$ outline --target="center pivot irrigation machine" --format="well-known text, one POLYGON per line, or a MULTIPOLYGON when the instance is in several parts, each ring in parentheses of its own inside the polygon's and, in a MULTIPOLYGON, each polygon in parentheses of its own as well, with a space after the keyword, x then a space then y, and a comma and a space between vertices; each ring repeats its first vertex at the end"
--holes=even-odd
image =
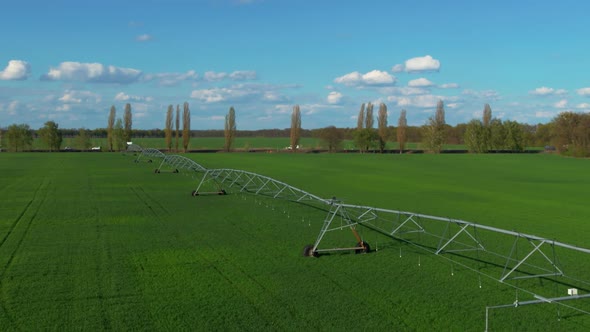
POLYGON ((315 207, 327 212, 314 244, 304 245, 303 256, 316 257, 326 253, 347 251, 358 253, 371 253, 370 245, 358 232, 359 226, 379 233, 399 242, 410 245, 418 249, 449 260, 453 266, 459 265, 478 274, 480 287, 482 276, 489 278, 531 295, 534 299, 527 302, 516 299, 514 303, 486 307, 486 331, 488 327, 488 314, 490 310, 541 303, 551 303, 564 306, 590 316, 589 311, 561 303, 590 297, 590 282, 569 273, 566 268, 578 266, 580 261, 587 261, 589 249, 541 237, 455 219, 367 206, 346 204, 334 197, 326 199, 266 176, 242 170, 224 168, 208 169, 185 157, 165 154, 156 149, 144 149, 135 161, 161 159, 161 163, 154 173, 160 173, 164 165, 177 174, 181 170, 198 174, 199 182, 190 195, 196 196, 209 194, 226 195, 226 191, 251 194, 290 201, 315 207), (541 295, 520 287, 517 280, 537 278, 569 286, 568 295, 550 294, 541 295), (333 242, 325 245, 325 239, 331 232, 348 228, 354 237, 355 246, 332 246, 333 242), (577 289, 585 290, 588 294, 579 294, 577 289))

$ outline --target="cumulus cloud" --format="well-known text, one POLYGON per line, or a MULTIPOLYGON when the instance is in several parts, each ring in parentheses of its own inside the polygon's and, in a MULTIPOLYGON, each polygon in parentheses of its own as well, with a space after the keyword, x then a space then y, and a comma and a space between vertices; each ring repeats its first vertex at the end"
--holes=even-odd
POLYGON ((219 81, 226 79, 230 79, 236 81, 254 80, 258 77, 255 71, 235 71, 231 73, 208 71, 204 75, 204 80, 212 82, 219 81))
POLYGON ((391 68, 393 72, 400 72, 405 71, 409 73, 439 71, 440 67, 440 61, 436 59, 429 55, 421 57, 416 57, 406 60, 404 64, 397 64, 391 68))
POLYGON ((434 83, 429 80, 425 78, 417 78, 419 79, 415 79, 408 82, 408 86, 413 87, 429 87, 434 85, 434 83))
POLYGON ((149 97, 144 97, 132 95, 125 94, 124 92, 120 92, 113 98, 117 101, 138 101, 142 102, 144 101, 149 102, 153 101, 153 98, 148 96, 149 97))
POLYGON ((57 99, 65 104, 71 104, 92 103, 99 103, 102 99, 100 95, 90 91, 74 90, 66 90, 62 96, 57 99))
POLYGON ((447 83, 439 85, 440 88, 446 89, 450 89, 459 88, 459 84, 455 83, 447 83))
POLYGON ((581 96, 586 96, 586 97, 590 96, 590 87, 584 87, 586 88, 581 88, 576 90, 577 94, 581 96))
POLYGON ((395 83, 396 78, 385 71, 374 70, 363 74, 355 71, 337 78, 333 80, 336 83, 345 85, 350 86, 369 86, 386 85, 395 83))
POLYGON ((458 98, 454 97, 447 97, 432 95, 417 95, 415 96, 390 96, 386 99, 390 102, 396 102, 397 106, 404 107, 408 107, 429 108, 436 107, 439 100, 445 100, 454 101, 458 98))
POLYGON ((274 102, 286 100, 286 97, 280 94, 280 90, 286 88, 292 88, 297 86, 278 86, 266 84, 237 84, 227 87, 217 87, 206 89, 193 90, 191 93, 191 98, 197 99, 205 103, 213 103, 227 101, 240 101, 252 99, 274 102))
POLYGON ((331 91, 333 92, 330 92, 327 98, 327 102, 330 104, 338 104, 341 100, 343 96, 340 92, 335 91, 331 91))
POLYGON ((143 42, 151 41, 153 38, 153 36, 148 34, 142 34, 136 37, 136 41, 143 42))
POLYGON ((575 106, 577 107, 575 108, 580 109, 590 109, 590 103, 581 103, 575 106))
POLYGON ((529 94, 534 95, 540 96, 555 95, 562 95, 567 94, 567 91, 563 89, 556 89, 549 87, 548 87, 543 86, 530 91, 529 90, 529 94))
POLYGON ((55 81, 59 80, 66 81, 77 81, 95 83, 116 83, 125 84, 132 83, 138 80, 142 74, 140 70, 129 68, 116 67, 111 65, 105 65, 98 63, 63 62, 62 62, 57 68, 50 68, 48 73, 41 76, 41 80, 46 80, 55 81))
POLYGON ((562 109, 567 107, 568 103, 569 102, 565 99, 563 99, 559 101, 554 104, 554 107, 558 108, 562 108, 562 109))
POLYGON ((185 73, 165 73, 147 74, 143 76, 142 81, 158 81, 159 84, 165 86, 174 86, 184 81, 194 81, 198 80, 199 76, 194 70, 190 70, 185 73))
POLYGON ((30 66, 27 61, 17 60, 10 60, 4 70, 0 71, 0 80, 23 80, 27 79, 30 74, 30 66))
POLYGON ((380 89, 379 88, 379 92, 385 95, 414 95, 425 94, 429 93, 428 89, 417 87, 385 87, 380 89))

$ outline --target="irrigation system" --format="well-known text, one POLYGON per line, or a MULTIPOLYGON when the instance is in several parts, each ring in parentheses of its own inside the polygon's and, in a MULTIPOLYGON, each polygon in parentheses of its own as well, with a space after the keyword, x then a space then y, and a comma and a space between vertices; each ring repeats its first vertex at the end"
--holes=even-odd
MULTIPOLYGON (((590 282, 583 279, 571 277, 558 258, 565 253, 590 254, 589 249, 542 237, 455 219, 397 210, 358 205, 347 204, 335 198, 323 198, 275 179, 248 171, 226 168, 208 169, 192 160, 182 156, 165 154, 156 149, 142 149, 135 162, 161 160, 154 172, 170 171, 176 173, 183 171, 193 172, 200 178, 190 195, 197 196, 210 194, 223 195, 230 193, 246 193, 322 207, 327 213, 314 243, 304 247, 303 256, 315 257, 330 252, 352 251, 359 253, 367 253, 371 250, 369 244, 357 231, 358 226, 362 226, 440 257, 480 274, 480 288, 482 275, 531 295, 535 300, 496 305, 486 307, 486 332, 488 328, 489 310, 542 303, 562 304, 562 302, 590 297, 590 294, 578 294, 578 288, 571 288, 569 296, 543 296, 519 287, 517 283, 508 283, 512 280, 539 278, 556 282, 553 278, 562 278, 560 284, 573 285, 590 292, 590 282), (324 245, 324 241, 331 233, 343 229, 350 229, 355 238, 357 246, 338 246, 324 245), (507 242, 506 237, 512 244, 511 248, 497 244, 507 242), (477 262, 475 268, 464 261, 477 262)), ((590 315, 587 311, 567 305, 571 309, 590 315)))

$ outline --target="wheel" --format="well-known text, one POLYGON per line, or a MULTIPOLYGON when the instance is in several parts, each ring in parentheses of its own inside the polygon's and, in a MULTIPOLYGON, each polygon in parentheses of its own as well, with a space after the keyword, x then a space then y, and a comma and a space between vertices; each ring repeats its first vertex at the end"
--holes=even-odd
POLYGON ((225 190, 223 189, 221 189, 221 193, 222 195, 226 195, 227 194, 225 190))
POLYGON ((370 252, 370 248, 369 244, 365 241, 364 241, 357 243, 357 247, 362 247, 362 249, 356 249, 355 252, 357 254, 364 253, 368 253, 370 252))
POLYGON ((179 173, 179 171, 180 170, 176 169, 175 168, 174 173, 179 173))
POLYGON ((318 257, 318 253, 314 251, 313 250, 313 245, 306 245, 304 248, 303 252, 303 256, 306 257, 318 257))
POLYGON ((151 159, 146 162, 148 163, 152 163, 152 160, 151 159))
POLYGON ((191 192, 191 196, 196 196, 197 192, 195 190, 191 192))

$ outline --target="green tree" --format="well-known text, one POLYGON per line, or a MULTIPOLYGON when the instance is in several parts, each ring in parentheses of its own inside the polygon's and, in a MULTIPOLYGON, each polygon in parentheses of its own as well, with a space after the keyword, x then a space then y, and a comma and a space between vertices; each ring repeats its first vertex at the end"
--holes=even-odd
POLYGON ((6 137, 8 141, 8 145, 11 150, 16 152, 24 150, 26 148, 30 148, 33 140, 32 133, 28 124, 22 124, 18 125, 14 124, 7 128, 6 137))
POLYGON ((166 147, 168 151, 171 151, 172 147, 172 136, 173 116, 173 112, 174 110, 173 105, 169 105, 167 111, 166 115, 165 130, 165 141, 166 147))
POLYGON ((185 153, 187 152, 190 141, 190 111, 188 102, 185 102, 183 106, 183 130, 182 134, 183 140, 183 149, 185 153))
POLYGON ((487 148, 484 140, 485 130, 486 129, 481 121, 477 119, 472 119, 467 125, 465 134, 464 139, 465 144, 469 152, 476 153, 483 153, 487 152, 487 148))
POLYGON ((88 150, 92 147, 90 137, 87 130, 84 128, 80 128, 78 134, 75 139, 75 147, 81 150, 88 150))
POLYGON ((381 153, 383 153, 387 142, 389 133, 388 128, 388 121, 387 106, 382 102, 379 107, 378 118, 378 127, 379 145, 379 149, 381 153))
POLYGON ((113 151, 114 142, 113 131, 115 123, 116 117, 116 110, 114 104, 110 109, 108 120, 107 129, 107 143, 109 150, 109 151, 113 151))
POLYGON ((125 142, 129 142, 131 141, 132 133, 132 115, 131 106, 128 102, 125 106, 124 111, 124 138, 125 142))
POLYGON ((179 150, 179 137, 180 117, 180 108, 178 104, 177 105, 176 109, 175 128, 175 151, 178 152, 179 150))
POLYGON ((437 104, 436 112, 434 117, 429 117, 427 124, 423 128, 423 132, 424 142, 426 149, 432 152, 437 153, 442 152, 443 146, 446 141, 446 136, 445 129, 446 131, 445 114, 443 101, 439 100, 437 104))
POLYGON ((505 140, 506 134, 506 129, 503 123, 500 119, 491 119, 490 130, 491 134, 490 141, 490 148, 494 150, 502 150, 506 148, 505 140))
POLYGON ((301 133, 301 117, 300 108, 298 104, 293 107, 293 111, 291 117, 290 144, 292 151, 295 152, 299 144, 300 137, 301 133))
POLYGON ((125 135, 125 131, 122 118, 118 118, 115 123, 113 131, 113 137, 115 148, 118 151, 123 151, 125 148, 126 142, 125 135))
POLYGON ((330 153, 338 151, 341 147, 343 140, 343 132, 334 126, 330 126, 325 128, 320 129, 319 138, 324 142, 328 149, 330 153))
POLYGON ((371 129, 373 129, 374 125, 373 107, 374 107, 372 103, 369 102, 367 105, 366 109, 365 120, 365 124, 364 128, 371 129))
POLYGON ((225 118, 224 135, 225 139, 224 150, 227 152, 229 152, 233 143, 235 136, 236 132, 235 111, 233 106, 231 107, 230 107, 229 111, 225 118))
POLYGON ((522 127, 519 123, 515 121, 511 121, 507 120, 504 124, 506 132, 505 144, 506 148, 512 151, 519 152, 524 151, 526 144, 524 134, 522 127))
POLYGON ((400 154, 402 154, 406 144, 407 139, 406 130, 407 126, 406 111, 405 109, 402 109, 400 116, 398 120, 397 137, 398 145, 399 143, 400 154))
POLYGON ((50 151, 59 151, 62 143, 62 134, 58 127, 58 124, 53 121, 48 121, 44 123, 44 127, 40 128, 38 132, 41 139, 50 151))
POLYGON ((359 130, 364 128, 365 122, 365 105, 364 102, 361 106, 360 110, 357 117, 357 129, 359 130))

